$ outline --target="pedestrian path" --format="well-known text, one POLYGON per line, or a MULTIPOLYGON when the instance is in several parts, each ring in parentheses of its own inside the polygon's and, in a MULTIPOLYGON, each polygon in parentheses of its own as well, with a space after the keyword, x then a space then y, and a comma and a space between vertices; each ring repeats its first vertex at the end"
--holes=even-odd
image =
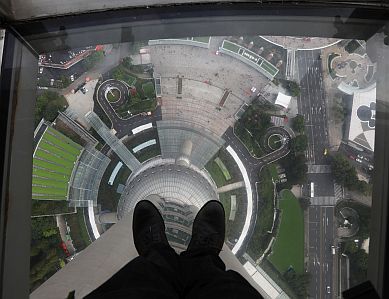
POLYGON ((111 148, 131 171, 133 171, 138 168, 141 164, 136 158, 117 137, 114 135, 94 112, 90 111, 84 116, 90 124, 101 137, 111 148))
POLYGON ((324 173, 331 173, 331 166, 329 165, 315 165, 309 164, 307 173, 315 174, 324 173))
POLYGON ((287 49, 287 56, 286 75, 286 79, 289 80, 293 79, 294 77, 295 64, 296 50, 294 49, 287 49))
POLYGON ((334 188, 336 201, 343 199, 343 187, 340 185, 336 183, 334 183, 334 188))
POLYGON ((311 205, 320 206, 333 206, 335 205, 337 200, 336 199, 334 196, 320 196, 316 197, 313 197, 310 199, 311 205))
POLYGON ((237 182, 226 185, 221 187, 217 189, 217 193, 223 193, 227 192, 241 188, 245 187, 244 181, 239 181, 241 182, 237 182))

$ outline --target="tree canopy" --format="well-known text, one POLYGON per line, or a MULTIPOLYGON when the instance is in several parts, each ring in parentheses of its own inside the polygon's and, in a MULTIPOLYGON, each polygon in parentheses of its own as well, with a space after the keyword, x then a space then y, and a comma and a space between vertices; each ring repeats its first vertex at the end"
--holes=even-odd
POLYGON ((332 164, 332 171, 336 182, 342 185, 347 188, 351 189, 355 189, 354 188, 356 184, 358 180, 359 182, 356 172, 355 167, 351 165, 347 159, 341 154, 337 154, 332 157, 331 166, 332 164))
POLYGON ((85 58, 82 62, 87 69, 91 69, 95 64, 103 60, 104 56, 104 55, 103 51, 94 51, 94 52, 85 58))
POLYGON ((259 141, 261 137, 265 134, 266 130, 271 126, 270 117, 271 116, 263 112, 260 108, 258 104, 253 104, 253 105, 249 107, 240 121, 246 129, 248 129, 253 135, 254 136, 255 140, 259 141))
POLYGON ((304 131, 304 125, 305 125, 304 121, 304 117, 302 115, 298 115, 292 119, 292 129, 297 132, 299 133, 303 133, 304 131))
POLYGON ((37 125, 42 118, 44 118, 49 121, 53 121, 57 117, 58 111, 64 111, 68 106, 67 102, 64 96, 60 95, 53 91, 46 91, 37 97, 35 109, 35 125, 37 125))
POLYGON ((300 298, 306 298, 308 295, 308 288, 310 281, 311 276, 310 273, 297 274, 293 269, 289 269, 289 270, 285 272, 283 276, 293 290, 299 299, 300 298))
POLYGON ((293 150, 297 153, 302 152, 306 150, 308 145, 308 140, 306 135, 304 134, 297 135, 297 136, 291 140, 291 146, 293 150))
POLYGON ((357 173, 355 168, 343 155, 338 153, 338 154, 334 155, 331 160, 332 172, 334 176, 336 182, 349 189, 350 190, 357 191, 364 194, 369 194, 371 191, 371 185, 370 185, 364 181, 358 179, 357 173))
POLYGON ((308 169, 306 163, 306 159, 304 154, 296 153, 292 150, 290 154, 279 161, 281 165, 285 170, 288 181, 291 185, 301 184, 305 182, 306 180, 306 176, 308 169))

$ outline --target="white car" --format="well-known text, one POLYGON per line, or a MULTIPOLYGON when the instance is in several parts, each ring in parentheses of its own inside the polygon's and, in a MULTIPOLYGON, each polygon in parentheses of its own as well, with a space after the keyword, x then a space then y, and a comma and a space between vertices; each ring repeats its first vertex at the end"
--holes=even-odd
POLYGON ((358 158, 357 157, 356 162, 361 163, 362 163, 362 160, 358 158))
POLYGON ((74 75, 71 75, 70 78, 71 82, 74 82, 74 75))
POLYGON ((257 89, 254 87, 252 87, 251 89, 251 93, 252 91, 254 93, 257 89))
POLYGON ((326 289, 328 294, 332 293, 331 292, 330 286, 329 287, 328 285, 326 289))

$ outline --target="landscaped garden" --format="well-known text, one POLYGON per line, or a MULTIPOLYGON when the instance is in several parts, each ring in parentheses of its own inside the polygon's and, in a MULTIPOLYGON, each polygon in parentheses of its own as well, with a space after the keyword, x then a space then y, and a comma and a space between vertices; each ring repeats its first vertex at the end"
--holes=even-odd
POLYGON ((281 211, 281 219, 278 234, 274 243, 272 253, 269 257, 270 260, 280 273, 284 273, 289 269, 293 269, 298 274, 302 274, 304 271, 304 223, 303 212, 296 198, 290 190, 283 190, 281 193, 280 207, 281 211))

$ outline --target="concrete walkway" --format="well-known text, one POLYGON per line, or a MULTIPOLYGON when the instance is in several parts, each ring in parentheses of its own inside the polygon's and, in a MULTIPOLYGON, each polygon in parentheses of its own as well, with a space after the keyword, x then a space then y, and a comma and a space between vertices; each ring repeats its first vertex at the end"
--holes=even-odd
POLYGON ((217 189, 217 193, 223 193, 237 189, 245 187, 244 181, 239 181, 241 182, 232 183, 221 187, 217 189))

